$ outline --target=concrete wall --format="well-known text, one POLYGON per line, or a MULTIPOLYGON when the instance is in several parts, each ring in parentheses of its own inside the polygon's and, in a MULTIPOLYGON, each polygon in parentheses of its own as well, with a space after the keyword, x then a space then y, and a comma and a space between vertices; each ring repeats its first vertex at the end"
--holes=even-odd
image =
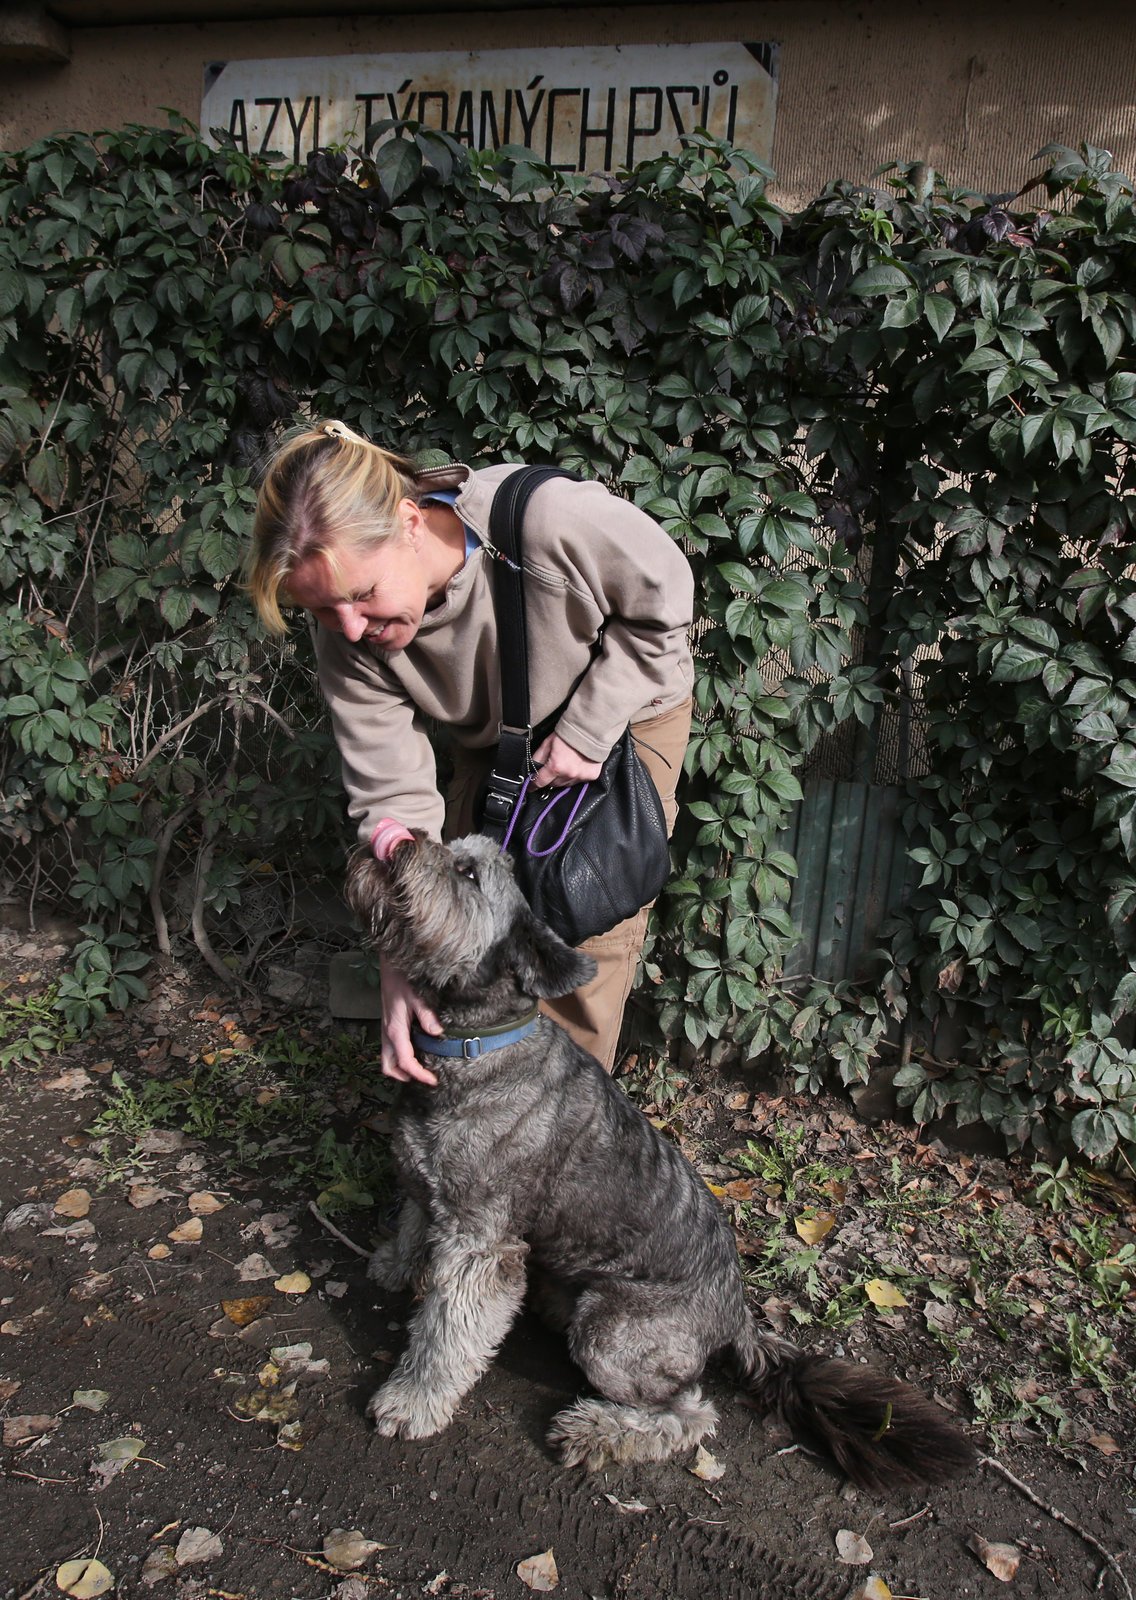
POLYGON ((72 29, 69 64, 0 60, 0 147, 15 149, 49 131, 163 121, 162 106, 173 106, 196 120, 200 111, 203 66, 207 61, 365 52, 731 39, 780 43, 780 87, 774 147, 778 199, 792 206, 832 177, 866 178, 875 165, 892 159, 929 161, 958 183, 998 191, 1015 189, 1038 169, 1029 159, 1044 143, 1089 141, 1111 149, 1123 171, 1136 169, 1136 9, 1126 0, 998 0, 921 3, 917 0, 752 0, 748 3, 499 12, 72 29))

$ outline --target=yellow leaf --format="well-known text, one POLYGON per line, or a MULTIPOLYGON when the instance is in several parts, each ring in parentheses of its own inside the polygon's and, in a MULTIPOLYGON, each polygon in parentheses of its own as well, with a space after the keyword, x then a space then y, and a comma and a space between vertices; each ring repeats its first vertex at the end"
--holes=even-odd
POLYGON ((301 1270, 285 1275, 275 1280, 273 1286, 277 1291, 283 1294, 305 1294, 311 1287, 311 1281, 309 1276, 301 1270))
POLYGON ((76 1219, 86 1217, 90 1209, 91 1197, 88 1191, 82 1187, 66 1191, 55 1203, 54 1210, 56 1214, 76 1219))
POLYGON ((715 1197, 720 1198, 724 1196, 726 1192, 725 1188, 721 1185, 712 1182, 708 1179, 704 1179, 706 1186, 715 1197))
POLYGON ((157 1260, 167 1259, 172 1253, 168 1245, 160 1243, 151 1247, 147 1253, 149 1258, 157 1260))
POLYGON ((191 1194, 188 1199, 188 1208, 193 1215, 200 1216, 214 1213, 224 1208, 225 1202, 219 1200, 211 1193, 204 1191, 191 1194))
POLYGON ((816 1245, 835 1227, 836 1217, 832 1212, 821 1212, 806 1212, 796 1218, 794 1222, 795 1231, 808 1245, 816 1245))
POLYGON ((862 1585, 856 1588, 850 1596, 848 1600, 892 1600, 892 1592, 884 1580, 876 1574, 869 1574, 862 1585))
POLYGON ((77 1559, 63 1563, 56 1571, 55 1580, 59 1589, 77 1600, 91 1600, 112 1590, 115 1582, 113 1574, 98 1560, 77 1559))
POLYGON ((263 1314, 271 1303, 271 1298, 265 1295, 243 1298, 222 1300, 221 1307, 227 1317, 239 1327, 245 1327, 263 1314))
POLYGON ((203 1234, 203 1225, 199 1217, 192 1217, 168 1232, 167 1237, 177 1243, 199 1242, 203 1234))
POLYGON ((517 1575, 524 1584, 531 1589, 539 1591, 550 1591, 558 1587, 559 1577, 552 1549, 522 1560, 516 1568, 517 1575))
POLYGON ((865 1285, 866 1295, 873 1305, 881 1309, 888 1309, 908 1306, 908 1302, 902 1292, 894 1285, 879 1279, 871 1279, 865 1285))

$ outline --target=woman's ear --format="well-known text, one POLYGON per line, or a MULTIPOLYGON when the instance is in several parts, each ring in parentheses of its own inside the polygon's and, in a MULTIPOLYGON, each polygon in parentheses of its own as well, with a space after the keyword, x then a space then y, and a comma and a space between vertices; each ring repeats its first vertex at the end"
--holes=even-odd
POLYGON ((410 545, 416 550, 420 547, 425 526, 425 521, 422 509, 416 502, 408 497, 404 497, 398 504, 397 510, 402 533, 410 545))

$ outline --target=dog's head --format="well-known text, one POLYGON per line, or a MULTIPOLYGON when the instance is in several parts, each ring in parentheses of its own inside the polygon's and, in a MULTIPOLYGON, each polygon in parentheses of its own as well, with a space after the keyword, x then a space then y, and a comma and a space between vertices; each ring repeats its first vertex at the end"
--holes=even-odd
POLYGON ((595 962, 573 949, 533 915, 513 877, 511 861, 492 840, 473 834, 445 847, 418 831, 392 846, 383 861, 361 847, 349 864, 345 889, 348 904, 362 921, 373 943, 417 987, 437 993, 472 996, 483 992, 511 977, 523 994, 539 999, 565 995, 595 975, 595 962))

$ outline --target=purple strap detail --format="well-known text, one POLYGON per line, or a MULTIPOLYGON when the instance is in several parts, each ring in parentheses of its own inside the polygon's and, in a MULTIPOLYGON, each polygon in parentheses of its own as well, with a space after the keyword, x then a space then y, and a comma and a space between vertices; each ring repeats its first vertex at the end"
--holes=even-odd
POLYGON ((542 858, 553 854, 565 841, 588 788, 588 782, 583 782, 579 786, 577 795, 560 834, 551 846, 542 850, 536 849, 534 843, 537 834, 542 825, 553 809, 570 791, 567 787, 558 790, 540 814, 530 830, 526 844, 527 853, 534 858, 542 858))
MULTIPOLYGON (((529 830, 525 845, 527 853, 534 858, 544 858, 554 853, 565 841, 589 786, 588 781, 578 784, 578 792, 560 834, 549 848, 538 850, 534 844, 537 834, 554 807, 567 796, 572 786, 557 789, 529 830)), ((512 836, 532 779, 531 774, 525 779, 515 804, 501 846, 502 853, 508 849, 512 836)))
POLYGON ((525 798, 532 780, 532 773, 525 778, 513 807, 501 845, 501 851, 505 852, 508 847, 525 798))

